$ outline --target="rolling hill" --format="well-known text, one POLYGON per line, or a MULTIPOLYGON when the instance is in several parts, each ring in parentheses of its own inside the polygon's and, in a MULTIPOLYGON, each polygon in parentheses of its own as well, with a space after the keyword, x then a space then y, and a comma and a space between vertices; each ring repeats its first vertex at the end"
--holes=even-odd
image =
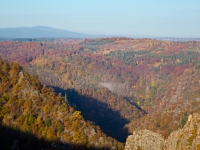
POLYGON ((52 28, 51 27, 41 26, 37 26, 33 27, 26 27, 8 28, 1 28, 0 31, 0 38, 47 38, 45 37, 52 38, 90 38, 99 37, 101 36, 95 35, 91 35, 80 33, 73 32, 65 30, 52 28))

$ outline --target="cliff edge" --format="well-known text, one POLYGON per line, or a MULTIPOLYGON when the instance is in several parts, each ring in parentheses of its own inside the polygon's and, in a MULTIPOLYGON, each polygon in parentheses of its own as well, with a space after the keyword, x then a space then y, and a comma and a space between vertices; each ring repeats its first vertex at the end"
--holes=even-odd
POLYGON ((141 130, 133 132, 133 135, 130 135, 127 139, 125 147, 125 150, 200 150, 200 115, 196 113, 192 114, 194 115, 189 115, 188 120, 184 127, 181 129, 172 132, 166 140, 162 137, 162 135, 156 133, 145 129, 146 130, 141 130))

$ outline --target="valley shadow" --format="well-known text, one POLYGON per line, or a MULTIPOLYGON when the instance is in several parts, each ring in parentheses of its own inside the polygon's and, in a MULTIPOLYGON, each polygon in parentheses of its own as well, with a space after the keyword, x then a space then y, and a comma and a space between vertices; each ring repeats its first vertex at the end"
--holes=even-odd
POLYGON ((125 99, 132 105, 136 107, 138 109, 144 113, 145 116, 147 113, 147 112, 140 107, 137 103, 131 101, 132 98, 128 97, 122 97, 125 99))
POLYGON ((81 112, 83 116, 86 120, 99 126, 103 132, 115 139, 121 142, 125 142, 127 137, 130 133, 129 133, 127 128, 123 128, 125 124, 129 123, 129 121, 121 116, 118 112, 111 109, 108 104, 102 102, 94 98, 79 94, 75 89, 70 89, 64 90, 58 87, 49 86, 47 87, 53 88, 56 93, 61 93, 63 97, 64 96, 66 95, 66 99, 69 104, 75 109, 81 111, 81 112))
POLYGON ((88 148, 84 145, 79 145, 69 144, 63 143, 59 141, 50 141, 43 139, 39 139, 34 135, 30 133, 26 133, 21 131, 22 130, 13 129, 10 127, 4 126, 0 126, 0 149, 3 150, 110 150, 110 148, 103 147, 97 148, 94 147, 88 148))

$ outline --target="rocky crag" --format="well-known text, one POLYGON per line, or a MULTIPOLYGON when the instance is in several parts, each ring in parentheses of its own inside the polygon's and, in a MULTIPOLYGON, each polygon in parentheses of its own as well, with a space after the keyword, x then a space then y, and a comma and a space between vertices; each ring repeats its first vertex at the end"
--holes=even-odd
POLYGON ((189 115, 188 120, 184 127, 183 128, 176 131, 173 131, 166 140, 162 137, 162 135, 156 133, 148 130, 141 130, 133 132, 133 135, 130 135, 127 139, 126 143, 125 150, 200 150, 200 115, 196 113, 192 114, 194 115, 189 115))

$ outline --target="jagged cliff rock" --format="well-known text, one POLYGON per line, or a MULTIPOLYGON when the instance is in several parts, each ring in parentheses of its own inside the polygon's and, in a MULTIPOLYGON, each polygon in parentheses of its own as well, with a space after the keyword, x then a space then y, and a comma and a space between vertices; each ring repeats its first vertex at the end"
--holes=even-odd
POLYGON ((133 135, 132 135, 127 138, 126 146, 126 150, 136 150, 140 149, 145 150, 159 150, 163 148, 164 144, 164 139, 161 135, 151 131, 144 129, 146 130, 141 130, 133 132, 133 135))
POLYGON ((181 149, 199 150, 200 148, 200 115, 196 113, 192 114, 194 115, 189 115, 188 120, 186 124, 182 129, 172 132, 165 142, 165 149, 168 150, 183 150, 181 149))
POLYGON ((196 113, 192 114, 194 115, 189 115, 188 120, 186 124, 183 128, 176 131, 173 131, 166 140, 159 134, 156 133, 148 130, 142 130, 133 132, 133 135, 130 135, 127 139, 126 143, 125 150, 200 150, 200 115, 196 113))

